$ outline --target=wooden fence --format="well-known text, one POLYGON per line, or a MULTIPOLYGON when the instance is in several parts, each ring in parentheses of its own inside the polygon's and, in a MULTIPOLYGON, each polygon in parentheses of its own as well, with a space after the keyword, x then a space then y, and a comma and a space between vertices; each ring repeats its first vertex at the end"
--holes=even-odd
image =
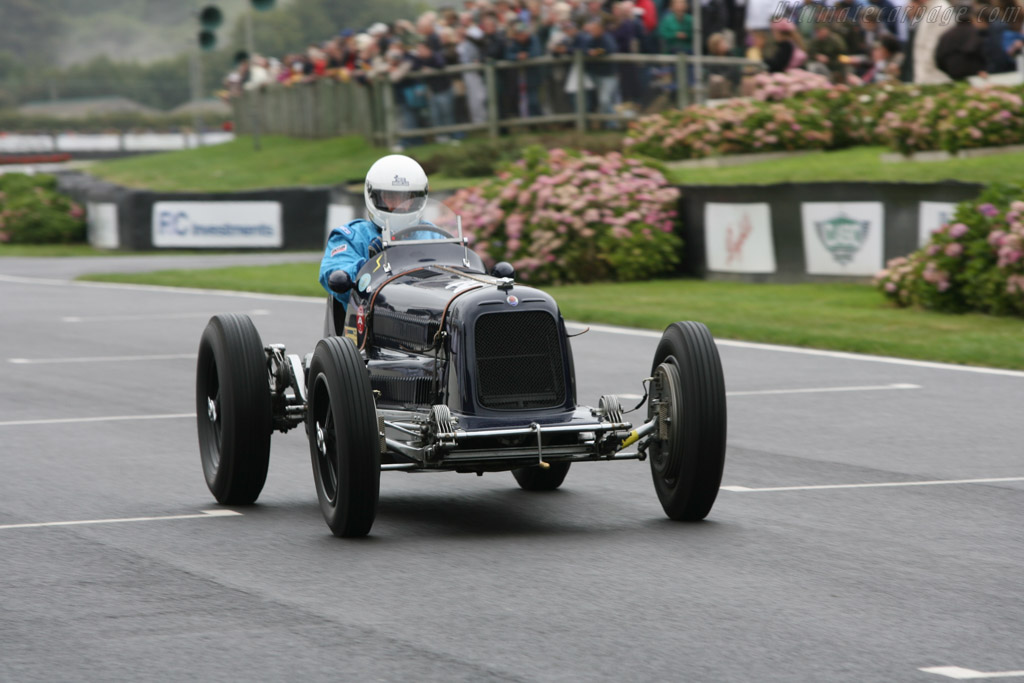
POLYGON ((262 133, 311 138, 324 138, 347 135, 359 135, 377 144, 390 147, 403 138, 485 130, 491 138, 497 137, 502 128, 572 122, 578 131, 585 131, 590 123, 629 120, 638 114, 633 110, 610 114, 588 112, 585 67, 586 62, 599 61, 660 68, 671 73, 673 84, 694 82, 686 87, 672 86, 672 97, 661 104, 682 108, 695 101, 705 102, 704 68, 709 67, 732 67, 746 74, 765 70, 763 63, 735 57, 693 57, 683 54, 675 55, 620 54, 594 58, 576 52, 572 57, 541 57, 518 61, 501 61, 450 66, 443 69, 409 72, 407 79, 424 79, 445 75, 456 77, 467 72, 481 72, 487 92, 487 118, 485 122, 410 129, 402 128, 392 85, 386 77, 365 83, 355 81, 343 82, 325 79, 289 86, 272 85, 245 93, 233 101, 236 131, 241 134, 262 133), (499 72, 504 70, 555 67, 569 68, 577 79, 571 112, 527 117, 499 117, 499 72))

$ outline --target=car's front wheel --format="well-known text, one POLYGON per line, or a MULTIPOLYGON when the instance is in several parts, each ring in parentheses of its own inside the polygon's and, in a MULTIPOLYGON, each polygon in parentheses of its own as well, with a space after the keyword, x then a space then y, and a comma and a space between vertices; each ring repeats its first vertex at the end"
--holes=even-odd
POLYGON ((674 323, 666 329, 656 350, 652 368, 652 382, 649 406, 649 419, 657 415, 659 424, 648 447, 654 486, 665 513, 673 520, 702 520, 709 514, 719 490, 724 465, 727 427, 725 384, 720 359, 713 337, 703 324, 689 321, 674 323))
POLYGON ((259 497, 267 476, 272 428, 272 409, 266 359, 259 333, 247 315, 224 314, 212 317, 202 335, 198 354, 196 384, 196 413, 202 467, 208 487, 218 502, 231 505, 251 504, 259 497))
POLYGON ((322 513, 333 534, 340 537, 356 537, 368 534, 375 518, 379 494, 380 468, 380 446, 375 406, 368 373, 359 351, 349 339, 342 337, 328 337, 319 342, 314 352, 309 369, 307 427, 315 484, 322 513))

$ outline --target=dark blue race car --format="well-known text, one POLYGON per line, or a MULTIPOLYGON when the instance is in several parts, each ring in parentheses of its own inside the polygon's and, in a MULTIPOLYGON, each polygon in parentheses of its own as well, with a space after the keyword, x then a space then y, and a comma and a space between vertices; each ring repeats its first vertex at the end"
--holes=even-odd
POLYGON ((726 437, 726 401, 722 369, 715 342, 703 323, 681 322, 668 326, 659 342, 645 386, 646 419, 636 427, 624 418, 622 404, 615 395, 602 396, 595 408, 578 406, 570 338, 556 302, 547 293, 515 282, 512 266, 500 262, 489 274, 478 256, 467 248, 457 216, 446 222, 439 213, 428 222, 396 233, 384 228, 383 249, 366 263, 351 286, 347 311, 332 297, 328 297, 324 336, 306 358, 286 353, 283 345, 265 345, 247 315, 214 315, 203 332, 198 357, 196 396, 201 461, 208 486, 220 504, 253 504, 263 488, 268 467, 271 433, 305 424, 316 488, 325 521, 336 536, 366 536, 376 515, 381 470, 445 470, 468 473, 511 471, 521 488, 533 491, 559 488, 573 462, 604 460, 650 460, 655 489, 668 517, 678 520, 698 520, 708 516, 718 492, 724 464, 726 437))

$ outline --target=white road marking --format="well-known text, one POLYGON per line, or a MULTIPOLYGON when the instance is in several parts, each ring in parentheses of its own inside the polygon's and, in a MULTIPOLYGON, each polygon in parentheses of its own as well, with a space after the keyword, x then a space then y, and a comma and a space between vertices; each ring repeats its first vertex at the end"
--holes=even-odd
POLYGON ((0 427, 40 425, 120 421, 122 421, 194 418, 196 413, 186 413, 184 414, 165 414, 143 415, 115 416, 69 418, 35 419, 0 422, 0 427))
POLYGON ((878 385, 813 388, 766 390, 744 391, 727 392, 726 396, 746 396, 792 394, 822 393, 889 390, 920 389, 920 385, 904 383, 895 383, 897 384, 878 385))
MULTIPOLYGON (((716 344, 720 346, 819 356, 849 360, 883 363, 932 369, 946 370, 1024 378, 1024 371, 985 367, 969 366, 856 353, 787 346, 734 340, 716 339, 716 344)), ((598 332, 660 339, 661 332, 646 330, 567 321, 568 326, 581 330, 589 326, 592 331, 598 332)))
MULTIPOLYGON (((190 313, 160 314, 120 315, 98 316, 64 316, 61 321, 70 323, 93 322, 137 321, 144 320, 165 320, 195 318, 209 318, 216 314, 207 312, 201 313, 194 312, 190 313)), ((251 316, 263 316, 270 315, 270 311, 265 309, 255 309, 245 313, 251 316)))
POLYGON ((991 679, 996 678, 1024 677, 1024 670, 993 672, 982 672, 960 667, 952 666, 940 666, 936 667, 919 668, 922 672, 935 674, 959 680, 991 679))
POLYGON ((9 358, 8 362, 14 364, 50 364, 73 363, 106 362, 137 361, 164 360, 196 359, 196 353, 186 354, 163 354, 128 356, 107 356, 85 357, 47 358, 32 359, 28 358, 9 358))
POLYGON ((1001 478, 966 479, 956 480, 941 480, 889 482, 854 484, 820 485, 754 488, 735 485, 721 486, 721 490, 733 492, 770 492, 843 489, 903 487, 919 486, 975 484, 1013 482, 1024 481, 1024 477, 1005 477, 1001 478))
POLYGON ((321 297, 285 295, 228 290, 190 288, 152 285, 66 280, 43 278, 37 278, 8 275, 0 275, 0 282, 6 282, 14 284, 23 284, 48 286, 114 289, 129 291, 161 292, 207 296, 220 296, 240 298, 307 303, 314 303, 323 306, 326 299, 326 293, 321 297))
POLYGON ((65 526, 88 525, 134 522, 192 519, 204 519, 217 517, 242 516, 242 513, 227 509, 202 510, 200 514, 192 514, 161 516, 103 519, 18 524, 0 525, 0 530, 27 528, 54 527, 65 526))

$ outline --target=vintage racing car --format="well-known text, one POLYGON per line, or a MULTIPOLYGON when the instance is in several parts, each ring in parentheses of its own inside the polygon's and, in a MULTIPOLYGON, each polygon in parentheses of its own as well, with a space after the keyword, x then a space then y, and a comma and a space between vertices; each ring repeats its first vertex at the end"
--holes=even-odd
POLYGON ((346 314, 333 297, 328 298, 324 337, 305 358, 286 353, 283 345, 265 345, 247 315, 214 315, 203 332, 198 353, 196 392, 199 445, 205 479, 216 500, 225 505, 251 504, 259 497, 267 475, 271 434, 305 424, 319 506, 333 534, 344 537, 367 535, 376 516, 381 471, 445 470, 468 473, 511 471, 521 488, 533 491, 559 488, 573 462, 649 459, 655 488, 666 515, 675 520, 705 519, 716 499, 724 464, 726 437, 726 402, 722 368, 714 340, 703 323, 680 322, 669 325, 658 344, 645 386, 646 419, 637 427, 625 419, 621 401, 614 395, 602 396, 596 407, 578 407, 570 336, 555 300, 543 291, 516 283, 511 265, 501 262, 489 273, 463 237, 460 219, 432 200, 426 223, 400 231, 383 228, 383 249, 364 265, 351 292, 346 314))

